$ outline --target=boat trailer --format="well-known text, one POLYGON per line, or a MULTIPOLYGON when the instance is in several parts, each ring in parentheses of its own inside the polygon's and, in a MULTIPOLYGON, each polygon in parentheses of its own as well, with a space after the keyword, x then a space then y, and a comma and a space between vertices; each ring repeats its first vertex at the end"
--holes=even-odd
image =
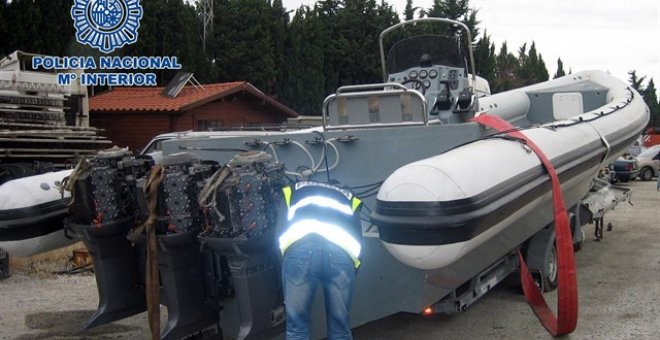
MULTIPOLYGON (((588 223, 595 225, 594 235, 597 242, 603 239, 603 229, 605 224, 604 219, 605 214, 610 211, 615 209, 618 204, 624 202, 628 202, 631 206, 632 189, 625 187, 614 185, 596 177, 593 182, 592 187, 589 193, 581 202, 584 212, 588 214, 588 223)), ((607 231, 612 231, 613 227, 612 223, 607 223, 607 231)))

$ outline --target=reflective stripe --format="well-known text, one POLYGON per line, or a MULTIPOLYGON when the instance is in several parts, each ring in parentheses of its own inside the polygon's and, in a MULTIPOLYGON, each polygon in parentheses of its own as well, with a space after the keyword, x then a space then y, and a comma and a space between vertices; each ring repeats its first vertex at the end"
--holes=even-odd
POLYGON ((287 205, 287 208, 289 208, 291 204, 292 190, 293 189, 289 186, 285 186, 287 187, 282 188, 283 193, 286 205, 287 205))
POLYGON ((282 255, 290 245, 301 239, 311 233, 315 233, 321 236, 345 250, 353 260, 356 268, 360 266, 359 256, 361 252, 361 245, 352 235, 342 228, 336 225, 312 219, 306 219, 293 224, 279 238, 279 244, 282 255))
POLYGON ((361 200, 356 197, 355 196, 352 200, 352 208, 353 212, 355 212, 362 202, 361 201, 361 200))
POLYGON ((348 201, 354 196, 351 192, 345 189, 329 184, 321 182, 311 181, 300 181, 295 184, 295 190, 299 190, 305 187, 318 187, 332 190, 340 193, 345 196, 348 201))
POLYGON ((288 215, 288 220, 291 221, 295 215, 296 210, 305 207, 309 205, 315 205, 326 208, 330 208, 347 215, 352 216, 353 212, 350 206, 341 203, 336 200, 327 197, 321 196, 310 196, 302 199, 289 208, 288 215))

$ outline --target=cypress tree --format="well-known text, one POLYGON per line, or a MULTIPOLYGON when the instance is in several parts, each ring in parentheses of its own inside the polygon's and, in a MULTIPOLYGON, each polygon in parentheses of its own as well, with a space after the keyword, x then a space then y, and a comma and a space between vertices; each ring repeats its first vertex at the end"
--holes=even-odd
POLYGON ((648 83, 642 94, 645 102, 649 108, 650 112, 650 118, 648 126, 652 127, 656 127, 660 126, 660 103, 658 100, 657 94, 653 78, 651 78, 648 83))
POLYGON ((631 85, 637 92, 642 93, 644 92, 644 88, 643 85, 642 85, 646 77, 646 76, 639 78, 636 73, 636 70, 632 70, 628 72, 629 78, 629 82, 631 85))
POLYGON ((273 95, 278 99, 280 93, 286 90, 286 72, 287 64, 286 51, 288 43, 288 34, 289 14, 283 6, 281 0, 273 0, 271 7, 271 26, 273 50, 276 67, 274 69, 275 72, 274 77, 273 95))
POLYGON ((340 73, 342 69, 346 70, 345 57, 343 54, 349 49, 349 42, 340 32, 339 14, 341 1, 335 0, 323 0, 316 3, 315 10, 318 21, 321 28, 319 31, 319 38, 324 41, 323 52, 323 65, 324 93, 330 93, 334 92, 340 83, 340 73))
MULTIPOLYGON (((143 15, 138 32, 139 36, 137 43, 126 46, 116 53, 127 55, 177 56, 179 63, 183 65, 183 70, 194 73, 196 78, 202 82, 210 82, 215 80, 215 72, 210 62, 203 53, 201 37, 201 25, 194 7, 183 0, 142 0, 143 15)), ((164 85, 176 74, 177 70, 154 70, 159 84, 164 85)))
POLYGON ((325 90, 325 80, 324 71, 325 57, 324 53, 325 41, 323 40, 326 35, 325 29, 322 25, 318 12, 302 5, 296 12, 289 26, 288 44, 286 50, 287 61, 285 66, 287 77, 282 81, 284 86, 279 94, 279 100, 302 114, 314 115, 320 113, 323 98, 328 94, 325 90))
POLYGON ((475 61, 476 73, 490 82, 492 82, 495 76, 496 61, 495 48, 494 43, 492 43, 489 36, 485 30, 483 35, 476 44, 474 53, 475 61))
POLYGON ((405 20, 410 20, 414 19, 415 10, 416 11, 420 9, 420 7, 413 7, 413 1, 411 0, 406 0, 406 6, 404 12, 404 16, 405 20))
POLYGON ((652 127, 656 127, 660 126, 660 103, 657 96, 657 91, 655 87, 654 80, 651 78, 646 86, 643 85, 646 76, 638 77, 635 69, 628 72, 629 76, 629 82, 631 87, 641 94, 650 111, 650 118, 648 126, 652 127))
MULTIPOLYGON (((6 44, 2 46, 7 55, 15 50, 21 50, 25 52, 38 53, 44 53, 38 49, 43 44, 39 27, 42 20, 42 15, 36 3, 31 0, 13 0, 12 2, 5 5, 4 17, 6 18, 5 26, 6 30, 3 34, 6 44)), ((70 20, 70 16, 63 18, 56 18, 53 20, 70 20)))
MULTIPOLYGON (((470 43, 474 43, 478 34, 477 24, 479 23, 476 19, 476 10, 472 11, 469 7, 469 0, 434 0, 433 5, 422 13, 429 17, 433 17, 446 18, 463 22, 469 28, 473 41, 470 43)), ((446 32, 450 34, 455 34, 459 29, 451 26, 442 29, 442 31, 438 31, 437 25, 431 26, 434 33, 442 33, 446 32)))
MULTIPOLYGON (((126 55, 176 55, 187 71, 194 72, 201 82, 246 80, 295 109, 308 114, 319 113, 324 97, 342 85, 377 82, 382 82, 378 44, 380 31, 400 21, 398 16, 386 1, 368 0, 322 0, 311 7, 302 6, 291 19, 281 0, 216 0, 213 36, 209 38, 206 54, 202 53, 201 26, 197 10, 186 0, 142 0, 144 15, 140 26, 138 42, 114 53, 126 55)), ((99 55, 98 51, 75 42, 69 11, 72 0, 15 0, 10 3, 0 0, 0 54, 6 54, 18 48, 26 51, 59 55, 99 55)), ((472 33, 477 73, 490 81, 495 92, 547 79, 547 71, 541 54, 536 51, 535 44, 525 46, 518 59, 509 52, 505 42, 497 55, 494 44, 486 33, 479 34, 478 10, 469 9, 469 0, 435 0, 430 8, 419 11, 421 15, 446 17, 464 22, 472 33)), ((420 8, 414 6, 413 0, 407 0, 404 15, 406 19, 412 19, 420 8)), ((157 71, 161 83, 168 81, 174 71, 157 71)), ((413 34, 421 27, 408 27, 406 32, 413 34)), ((455 28, 449 27, 449 34, 455 33, 455 28)), ((440 33, 447 33, 447 28, 442 27, 440 33)))
POLYGON ((528 51, 526 51, 526 44, 523 44, 519 50, 519 64, 518 77, 522 85, 529 85, 548 80, 549 76, 544 62, 541 55, 537 53, 536 47, 533 41, 528 51))
POLYGON ((467 26, 470 32, 472 39, 471 43, 474 45, 480 32, 478 26, 481 23, 477 19, 478 10, 469 10, 461 21, 467 26))
POLYGON ((518 50, 518 59, 519 67, 517 71, 517 76, 524 81, 531 78, 532 72, 530 62, 528 61, 527 48, 527 43, 524 43, 518 50))
POLYGON ((342 64, 346 66, 339 69, 340 76, 338 85, 359 84, 378 82, 382 81, 378 42, 380 32, 398 21, 398 17, 390 5, 377 5, 375 0, 345 0, 345 7, 338 12, 340 36, 348 42, 349 49, 342 52, 344 60, 342 64))
POLYGON ((34 21, 29 21, 27 23, 35 26, 39 36, 32 36, 30 49, 26 49, 26 52, 34 52, 42 54, 60 56, 66 54, 68 46, 74 39, 75 30, 72 24, 70 13, 72 1, 68 0, 36 0, 30 5, 39 13, 38 20, 34 21))
POLYGON ((426 13, 429 17, 440 17, 458 20, 468 14, 469 10, 468 4, 469 0, 434 0, 432 7, 427 10, 426 13))
POLYGON ((563 63, 561 59, 562 58, 558 58, 557 63, 557 70, 553 78, 558 78, 566 75, 566 74, 563 68, 563 63))
POLYGON ((220 81, 231 81, 244 80, 248 81, 266 93, 274 93, 276 74, 275 68, 277 59, 273 42, 272 25, 272 15, 270 3, 265 0, 244 0, 242 1, 220 1, 214 4, 215 15, 213 44, 208 47, 216 63, 220 81))
POLYGON ((506 41, 502 45, 496 59, 495 76, 491 85, 491 89, 492 93, 497 93, 522 86, 522 82, 519 77, 520 69, 519 59, 508 51, 508 47, 506 41))
POLYGON ((378 36, 382 30, 398 22, 398 16, 390 6, 386 4, 378 5, 375 0, 347 0, 343 1, 325 0, 317 3, 315 9, 324 28, 325 41, 324 54, 324 73, 326 93, 333 93, 338 86, 381 81, 378 50, 378 36))
POLYGON ((538 54, 538 59, 537 66, 535 69, 535 77, 537 81, 537 82, 541 82, 549 80, 549 74, 546 67, 545 63, 541 54, 538 54))

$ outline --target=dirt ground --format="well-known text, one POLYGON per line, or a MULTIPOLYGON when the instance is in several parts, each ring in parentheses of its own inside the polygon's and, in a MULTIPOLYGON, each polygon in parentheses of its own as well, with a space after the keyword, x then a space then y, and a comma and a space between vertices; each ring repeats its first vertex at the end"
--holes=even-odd
POLYGON ((69 247, 28 258, 12 258, 11 263, 13 275, 8 279, 0 282, 0 340, 11 339, 23 340, 32 339, 136 339, 147 338, 146 316, 142 315, 91 330, 82 330, 82 326, 95 310, 98 302, 94 273, 86 272, 74 275, 59 275, 54 273, 69 270, 74 267, 72 260, 72 250, 83 248, 82 242, 69 247))
MULTIPOLYGON (((635 182, 626 184, 633 188, 633 206, 624 203, 606 216, 606 221, 614 225, 613 231, 605 233, 605 238, 599 242, 593 241, 593 226, 586 226, 587 240, 583 249, 577 255, 580 310, 577 330, 566 339, 660 339, 660 192, 656 191, 654 182, 635 182)), ((148 333, 145 313, 90 330, 81 330, 82 325, 96 308, 98 302, 94 276, 88 273, 75 275, 54 275, 49 272, 67 269, 68 250, 50 256, 56 259, 50 267, 43 265, 41 260, 35 265, 29 262, 13 263, 21 269, 8 279, 0 282, 0 339, 147 339, 148 333)), ((516 275, 508 279, 463 313, 451 316, 440 315, 428 317, 410 314, 398 314, 369 324, 354 330, 354 339, 536 339, 551 339, 538 321, 520 293, 516 275)), ((556 295, 548 294, 552 302, 556 295)))

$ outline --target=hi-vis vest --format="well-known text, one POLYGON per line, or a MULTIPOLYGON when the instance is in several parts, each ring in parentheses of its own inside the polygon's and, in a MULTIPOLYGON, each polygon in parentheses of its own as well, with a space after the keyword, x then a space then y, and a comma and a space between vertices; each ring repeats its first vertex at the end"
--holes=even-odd
POLYGON ((284 197, 287 207, 287 224, 279 238, 280 249, 283 255, 288 247, 311 233, 315 233, 336 244, 348 253, 353 260, 356 268, 360 265, 360 258, 362 246, 362 231, 359 216, 359 212, 362 202, 350 192, 336 186, 324 183, 307 181, 296 182, 293 188, 289 186, 283 188, 284 197))

